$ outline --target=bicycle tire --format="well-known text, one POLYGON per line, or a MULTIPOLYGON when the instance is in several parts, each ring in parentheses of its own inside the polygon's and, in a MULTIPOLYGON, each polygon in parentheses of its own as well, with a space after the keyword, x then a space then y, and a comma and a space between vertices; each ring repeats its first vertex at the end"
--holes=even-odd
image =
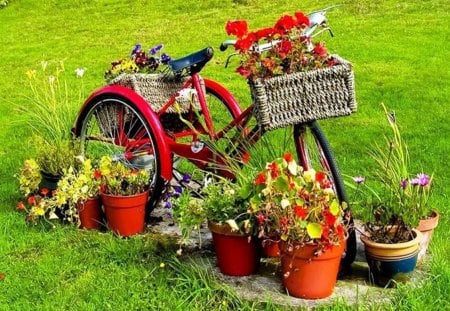
MULTIPOLYGON (((339 201, 348 203, 348 200, 343 180, 330 145, 325 135, 316 120, 305 124, 298 124, 294 126, 294 138, 299 162, 305 169, 312 168, 318 168, 318 166, 327 173, 330 179, 333 183, 336 194, 339 201)), ((347 241, 347 245, 345 255, 341 261, 341 271, 348 269, 355 259, 356 255, 356 234, 353 228, 354 222, 348 205, 344 212, 344 220, 349 227, 349 233, 347 241)))
POLYGON ((93 159, 98 159, 102 156, 107 155, 111 156, 115 161, 120 161, 133 169, 146 169, 149 173, 151 194, 146 209, 146 220, 149 220, 150 214, 158 202, 164 186, 164 180, 161 176, 161 160, 153 131, 149 123, 144 116, 134 104, 129 100, 119 95, 113 94, 105 94, 93 98, 87 103, 77 119, 74 132, 75 136, 81 140, 83 155, 93 159))

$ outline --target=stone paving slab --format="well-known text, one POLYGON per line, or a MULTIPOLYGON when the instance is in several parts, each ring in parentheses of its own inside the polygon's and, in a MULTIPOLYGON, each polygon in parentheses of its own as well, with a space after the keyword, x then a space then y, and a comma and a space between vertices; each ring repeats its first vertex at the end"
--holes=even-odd
MULTIPOLYGON (((365 259, 363 246, 358 237, 357 253, 355 261, 351 267, 351 272, 338 280, 332 295, 328 298, 315 300, 308 300, 288 296, 282 287, 278 259, 273 259, 262 258, 258 274, 244 277, 235 277, 223 275, 216 266, 211 234, 206 225, 200 230, 201 242, 201 249, 199 244, 198 234, 193 233, 189 245, 183 251, 197 264, 212 272, 216 278, 231 286, 240 298, 251 301, 266 302, 271 302, 279 305, 310 308, 318 304, 326 304, 336 300, 340 300, 350 305, 367 302, 376 303, 387 302, 395 289, 389 288, 384 289, 370 284, 368 280, 369 271, 365 259)), ((165 211, 161 209, 157 209, 152 213, 156 220, 147 230, 160 234, 169 235, 175 238, 180 237, 180 229, 163 215, 165 211)), ((419 270, 414 273, 413 279, 419 278, 424 272, 419 270)))

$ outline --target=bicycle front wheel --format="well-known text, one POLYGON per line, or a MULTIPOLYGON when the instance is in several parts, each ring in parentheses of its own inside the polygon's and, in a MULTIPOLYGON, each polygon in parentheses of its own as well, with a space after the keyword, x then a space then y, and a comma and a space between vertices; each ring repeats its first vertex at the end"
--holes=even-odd
MULTIPOLYGON (((299 162, 306 170, 312 168, 324 171, 332 182, 336 194, 339 201, 348 203, 347 195, 345 190, 344 183, 334 156, 329 143, 319 125, 316 121, 303 124, 298 124, 294 126, 294 139, 299 162)), ((356 235, 353 229, 353 220, 349 207, 345 211, 344 220, 350 228, 345 256, 341 261, 342 266, 348 266, 354 261, 356 254, 356 235)))

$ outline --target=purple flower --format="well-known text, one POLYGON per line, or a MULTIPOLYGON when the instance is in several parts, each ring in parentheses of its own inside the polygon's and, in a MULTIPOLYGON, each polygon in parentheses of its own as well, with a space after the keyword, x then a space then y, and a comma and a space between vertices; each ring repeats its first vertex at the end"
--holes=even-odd
POLYGON ((164 52, 161 56, 161 62, 164 63, 169 63, 167 62, 171 61, 171 57, 165 53, 164 52))
POLYGON ((137 53, 141 51, 141 46, 140 44, 136 44, 134 48, 131 53, 131 55, 135 55, 137 53))
POLYGON ((180 195, 182 192, 182 187, 180 186, 172 186, 174 191, 173 195, 180 195))
POLYGON ((154 55, 163 48, 163 45, 161 44, 158 45, 150 49, 149 51, 151 55, 154 55))
POLYGON ((417 175, 417 179, 419 180, 419 185, 422 186, 427 186, 429 184, 430 178, 429 176, 423 173, 421 173, 417 175))
POLYGON ((172 207, 172 203, 169 201, 167 201, 166 203, 165 201, 164 208, 169 209, 173 208, 172 207))
POLYGON ((410 183, 411 185, 416 186, 420 184, 420 182, 419 178, 415 178, 411 180, 410 183))
POLYGON ((365 177, 361 176, 356 176, 358 177, 354 177, 352 178, 354 182, 358 183, 359 184, 364 183, 365 181, 365 177))
POLYGON ((403 179, 400 183, 401 188, 404 189, 406 188, 408 184, 408 180, 407 179, 403 179))
POLYGON ((187 183, 189 183, 191 180, 191 176, 188 174, 184 174, 183 177, 182 182, 187 183))

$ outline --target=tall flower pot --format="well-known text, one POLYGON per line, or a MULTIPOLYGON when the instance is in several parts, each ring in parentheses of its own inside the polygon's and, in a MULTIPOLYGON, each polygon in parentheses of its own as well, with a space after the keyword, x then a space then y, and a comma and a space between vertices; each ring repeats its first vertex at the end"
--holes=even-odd
POLYGON ((101 197, 104 207, 108 228, 118 235, 127 237, 136 234, 140 233, 144 230, 145 208, 148 197, 148 191, 136 195, 128 196, 119 196, 101 193, 101 197))
POLYGON ((220 225, 212 222, 208 222, 208 227, 212 233, 213 241, 217 259, 217 264, 220 270, 224 274, 234 276, 244 276, 254 274, 258 269, 260 258, 259 241, 255 238, 244 235, 238 232, 233 232, 228 225, 220 225))
POLYGON ((360 238, 364 245, 366 258, 369 268, 369 276, 371 281, 380 286, 384 287, 389 285, 392 280, 397 281, 406 281, 409 275, 415 268, 419 251, 419 245, 422 235, 418 230, 414 229, 415 239, 406 242, 391 244, 378 243, 371 241, 369 236, 362 234, 360 238))
POLYGON ((101 202, 99 196, 94 198, 90 198, 86 201, 80 202, 77 205, 78 214, 80 222, 80 229, 94 229, 98 230, 101 229, 103 221, 103 213, 101 207, 101 202))
POLYGON ((303 245, 295 244, 290 246, 284 240, 280 244, 282 277, 282 282, 288 294, 295 297, 307 299, 315 299, 327 297, 331 295, 335 286, 339 270, 340 261, 346 245, 344 240, 338 246, 334 246, 318 256, 314 254, 318 245, 303 245))
POLYGON ((51 195, 52 191, 56 190, 57 189, 57 185, 59 181, 61 178, 62 177, 58 175, 54 175, 41 171, 41 182, 39 186, 40 190, 41 189, 45 188, 49 190, 49 195, 51 195))
POLYGON ((435 228, 437 227, 439 219, 440 214, 436 211, 433 211, 432 216, 428 218, 421 219, 417 228, 422 234, 422 239, 420 243, 420 248, 418 256, 418 263, 421 263, 424 259, 435 228))

